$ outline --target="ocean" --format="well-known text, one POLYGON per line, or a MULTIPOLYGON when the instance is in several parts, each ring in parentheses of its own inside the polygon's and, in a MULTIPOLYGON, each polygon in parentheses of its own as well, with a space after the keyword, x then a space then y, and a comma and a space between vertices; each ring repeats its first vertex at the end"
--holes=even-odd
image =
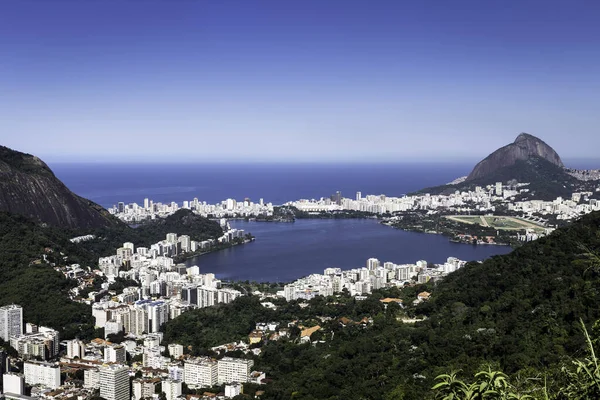
MULTIPOLYGON (((247 197, 255 201, 262 197, 266 203, 282 204, 293 199, 326 197, 340 190, 345 197, 354 197, 357 191, 367 194, 383 194, 397 196, 426 187, 444 184, 468 173, 473 165, 400 163, 396 164, 99 164, 50 164, 56 175, 73 191, 106 207, 111 207, 119 202, 143 204, 143 198, 148 197, 156 202, 180 202, 198 197, 200 201, 216 203, 229 198, 241 200, 247 197)), ((187 261, 187 265, 198 265, 202 273, 213 272, 219 279, 287 282, 314 273, 322 273, 326 267, 353 268, 364 265, 369 257, 396 263, 414 263, 419 260, 441 263, 451 256, 468 261, 481 260, 496 254, 504 254, 512 250, 507 246, 473 245, 451 243, 443 236, 400 231, 380 224, 373 220, 299 220, 294 223, 272 223, 237 221, 231 221, 232 226, 251 232, 256 238, 255 242, 197 257, 187 261)))
POLYGON ((398 196, 427 187, 447 183, 470 172, 473 164, 425 163, 372 164, 66 164, 58 163, 49 165, 58 177, 74 192, 105 207, 111 207, 119 202, 143 204, 145 196, 157 202, 165 202, 191 200, 196 197, 201 201, 216 203, 229 198, 240 200, 248 198, 256 202, 260 198, 277 205, 296 199, 327 197, 339 190, 343 196, 354 198, 357 191, 367 194, 385 194, 389 196, 398 196))

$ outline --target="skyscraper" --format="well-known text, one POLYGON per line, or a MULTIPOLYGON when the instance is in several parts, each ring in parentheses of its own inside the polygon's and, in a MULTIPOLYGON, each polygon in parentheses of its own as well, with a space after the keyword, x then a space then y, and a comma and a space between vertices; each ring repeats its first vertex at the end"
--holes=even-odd
POLYGON ((4 341, 9 342, 11 336, 21 335, 23 332, 23 320, 22 307, 18 305, 7 305, 9 306, 0 307, 0 336, 4 341))
POLYGON ((129 373, 128 367, 122 365, 115 364, 111 365, 105 365, 100 368, 100 396, 107 400, 129 400, 130 396, 129 373))

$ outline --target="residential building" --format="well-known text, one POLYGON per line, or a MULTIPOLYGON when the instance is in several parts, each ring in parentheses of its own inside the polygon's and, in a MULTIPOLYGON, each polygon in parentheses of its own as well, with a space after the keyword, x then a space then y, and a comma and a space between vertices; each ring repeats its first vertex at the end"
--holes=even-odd
POLYGON ((106 400, 130 400, 129 369, 127 366, 114 364, 110 365, 105 365, 100 368, 99 378, 100 382, 100 396, 106 400))
POLYGON ((133 399, 136 400, 147 399, 151 398, 155 394, 157 385, 161 382, 159 378, 155 378, 153 379, 135 379, 132 384, 133 390, 133 399))
POLYGON ((85 354, 85 347, 84 343, 80 340, 76 339, 72 340, 67 341, 67 357, 73 359, 77 357, 77 358, 82 359, 85 354))
POLYGON ((225 398, 232 398, 239 395, 243 393, 243 385, 240 383, 231 383, 233 384, 229 384, 225 385, 225 389, 224 392, 225 398))
POLYGON ((99 369, 95 368, 90 368, 92 369, 86 369, 84 372, 84 388, 92 389, 96 390, 100 388, 100 374, 99 369))
POLYGON ((30 361, 24 362, 24 374, 25 382, 31 386, 40 385, 51 389, 55 389, 60 386, 60 368, 57 363, 53 363, 30 361))
POLYGON ((182 381, 178 380, 167 379, 167 380, 162 381, 162 385, 161 389, 165 394, 167 400, 175 400, 182 395, 182 381))
POLYGON ((14 373, 7 373, 3 375, 3 393, 9 393, 19 395, 24 395, 24 379, 23 375, 14 373))
POLYGON ((0 337, 6 342, 10 341, 11 336, 20 335, 23 333, 23 314, 22 307, 18 305, 8 305, 0 308, 0 337))
POLYGON ((183 356, 183 353, 184 349, 182 345, 178 344, 169 344, 168 347, 169 355, 173 358, 177 359, 183 356))
POLYGON ((107 346, 104 350, 104 362, 109 363, 126 364, 126 350, 124 346, 120 345, 113 345, 107 346))
POLYGON ((188 386, 199 387, 211 387, 216 385, 218 381, 218 366, 216 361, 206 358, 197 358, 188 360, 184 364, 184 381, 188 386))
POLYGON ((241 383, 247 382, 253 365, 255 361, 251 360, 241 359, 229 357, 224 357, 218 361, 218 372, 217 383, 219 384, 236 382, 241 383))

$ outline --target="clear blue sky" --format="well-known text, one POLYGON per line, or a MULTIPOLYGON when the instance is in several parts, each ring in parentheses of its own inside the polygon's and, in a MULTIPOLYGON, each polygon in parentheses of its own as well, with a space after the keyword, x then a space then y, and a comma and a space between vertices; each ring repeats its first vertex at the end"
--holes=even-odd
POLYGON ((539 136, 556 149, 563 158, 597 157, 600 136, 600 1, 459 0, 421 1, 283 1, 133 0, 11 1, 0 1, 0 143, 53 161, 82 160, 208 161, 219 160, 391 161, 445 159, 480 159, 524 131, 539 136))

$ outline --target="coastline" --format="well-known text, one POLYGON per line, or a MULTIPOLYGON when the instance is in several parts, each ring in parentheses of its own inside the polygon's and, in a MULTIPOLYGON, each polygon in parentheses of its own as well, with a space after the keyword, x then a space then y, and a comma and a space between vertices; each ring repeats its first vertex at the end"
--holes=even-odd
POLYGON ((197 257, 208 254, 235 247, 236 246, 242 245, 254 242, 257 239, 253 236, 249 239, 245 239, 240 242, 230 242, 214 246, 206 251, 185 253, 179 256, 173 257, 173 261, 178 264, 183 263, 188 260, 197 257))

